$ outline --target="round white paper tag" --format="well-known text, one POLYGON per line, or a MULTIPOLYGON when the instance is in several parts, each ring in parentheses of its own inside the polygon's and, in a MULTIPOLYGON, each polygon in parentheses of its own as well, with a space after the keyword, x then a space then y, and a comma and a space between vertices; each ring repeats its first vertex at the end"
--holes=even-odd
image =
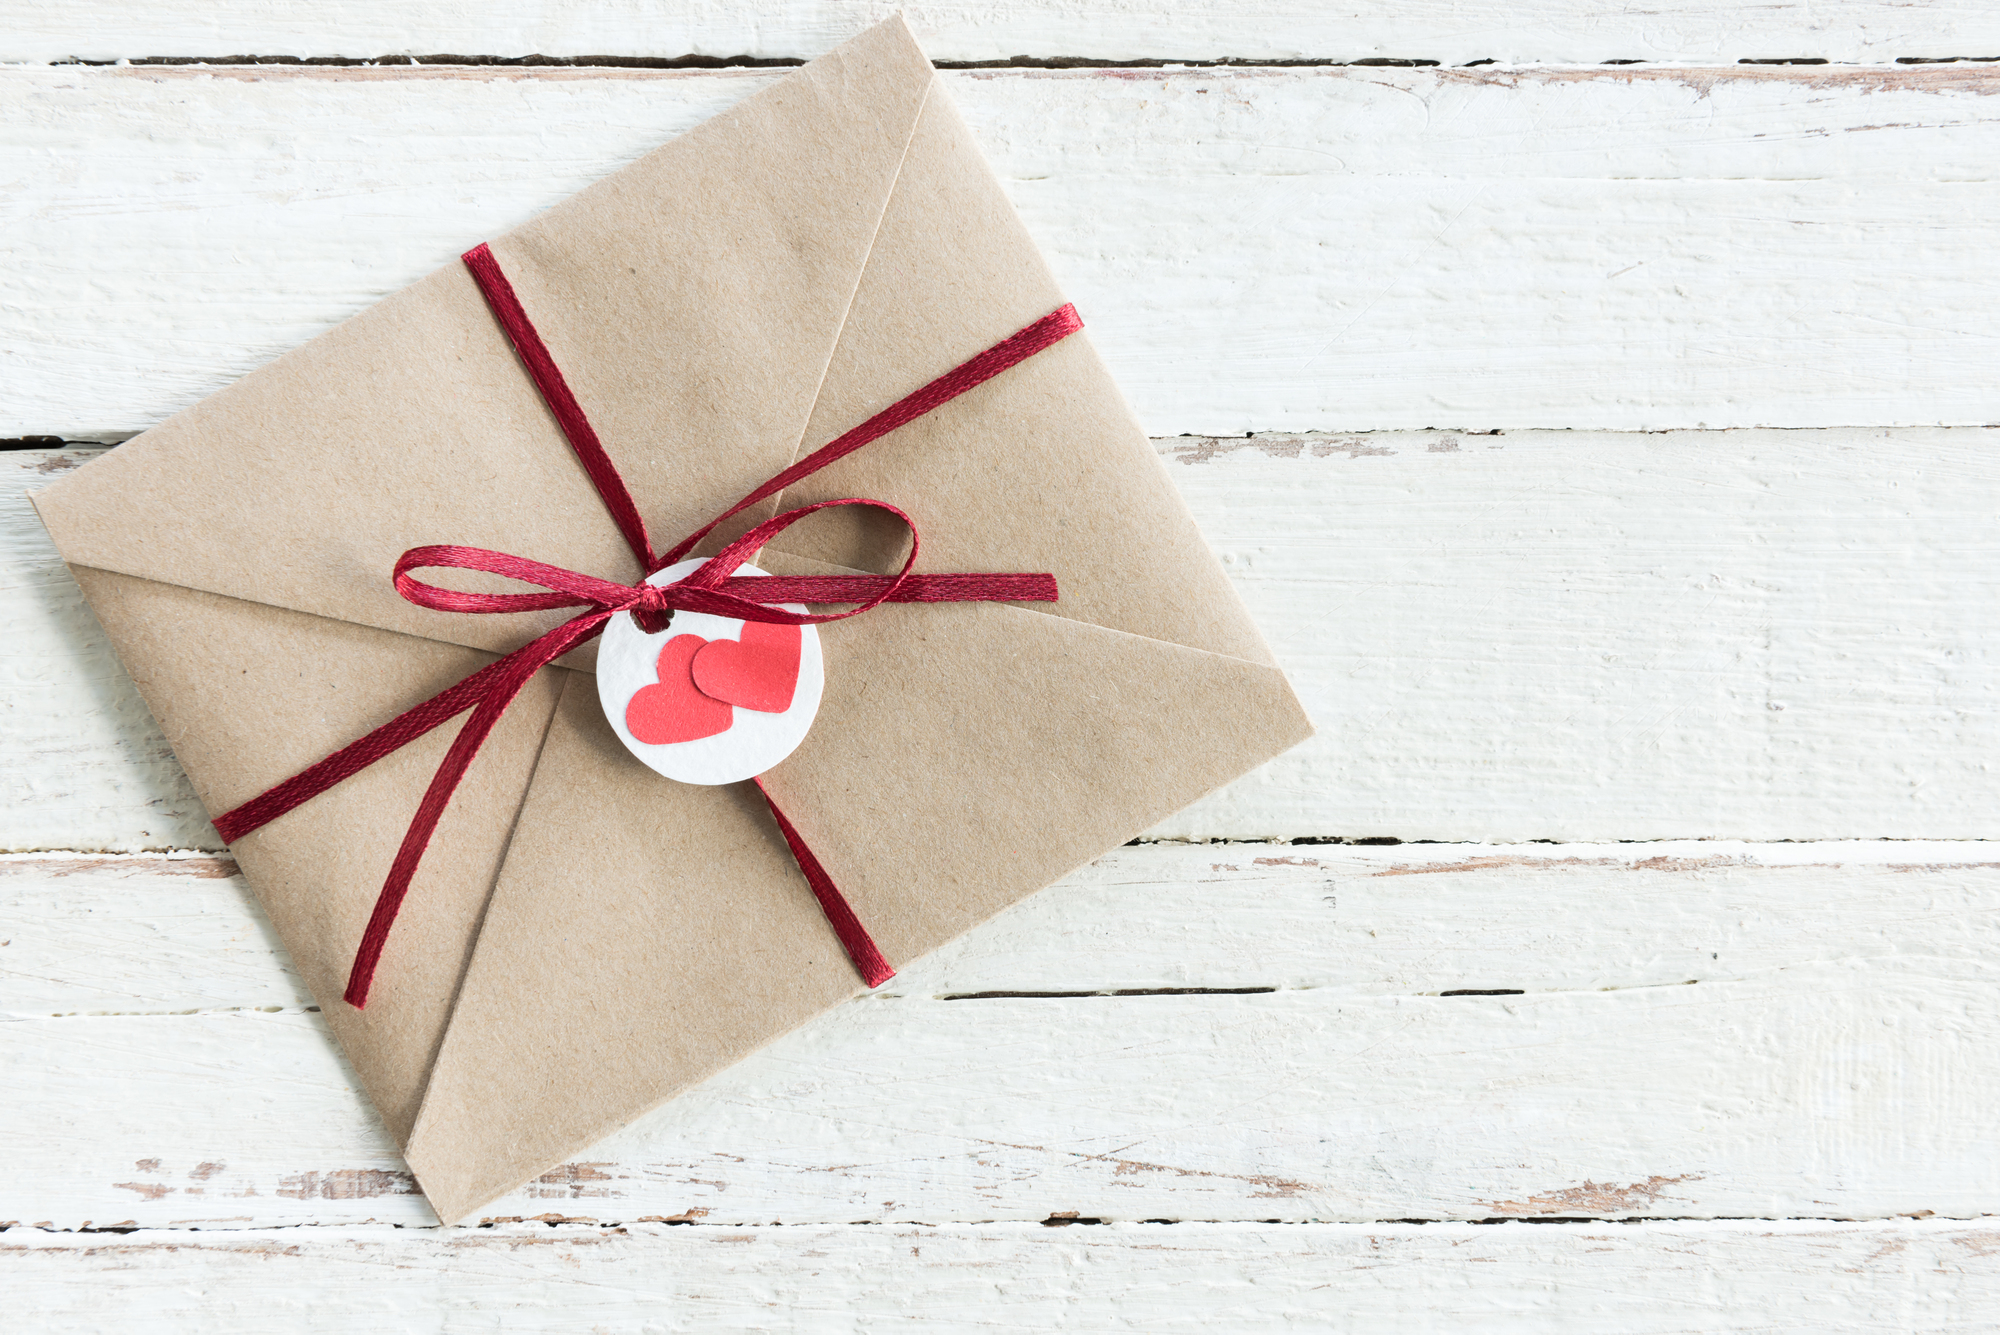
MULTIPOLYGON (((823 661, 816 626, 775 626, 677 609, 666 631, 649 636, 627 612, 612 616, 603 634, 596 671, 600 700, 614 731, 639 760, 666 777, 691 784, 718 785, 751 778, 779 763, 799 745, 813 722, 824 689, 823 661)), ((675 583, 706 563, 696 557, 658 571, 647 582, 658 585, 675 583)), ((742 565, 736 575, 766 575, 751 565, 742 565)), ((804 615, 806 606, 785 603, 784 609, 804 615)))

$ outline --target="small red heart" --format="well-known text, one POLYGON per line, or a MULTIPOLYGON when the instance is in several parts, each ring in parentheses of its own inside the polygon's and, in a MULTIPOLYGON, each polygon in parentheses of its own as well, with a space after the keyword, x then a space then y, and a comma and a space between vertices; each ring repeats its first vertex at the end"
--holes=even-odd
POLYGON ((697 690, 690 671, 692 660, 710 643, 699 636, 684 634, 669 639, 656 660, 657 684, 644 686, 631 697, 626 710, 626 725, 633 737, 645 744, 659 745, 695 740, 728 731, 733 721, 732 707, 697 690))
POLYGON ((694 656, 691 667, 693 681, 700 691, 713 699, 760 712, 782 713, 791 707, 798 678, 803 638, 799 626, 745 621, 740 640, 716 640, 705 643, 694 656))

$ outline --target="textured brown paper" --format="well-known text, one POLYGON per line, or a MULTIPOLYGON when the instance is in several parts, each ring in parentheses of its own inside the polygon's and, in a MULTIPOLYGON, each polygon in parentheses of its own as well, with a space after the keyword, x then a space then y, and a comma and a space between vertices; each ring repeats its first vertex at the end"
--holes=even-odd
MULTIPOLYGON (((1310 735, 1302 710, 1084 335, 1074 336, 804 482, 782 504, 871 495, 908 509, 924 533, 922 571, 1053 571, 1060 603, 887 606, 825 630, 826 694, 812 733, 765 781, 895 966, 921 955, 1310 735)), ((862 988, 754 791, 673 784, 627 754, 601 715, 585 648, 540 674, 494 733, 444 818, 390 940, 365 1012, 340 1000, 348 966, 403 830, 457 725, 449 725, 235 844, 240 862, 441 1219, 459 1219, 862 988)), ((387 576, 402 550, 430 542, 483 546, 629 583, 641 573, 469 275, 453 264, 37 494, 36 506, 211 812, 230 809, 564 618, 448 615, 404 603, 387 576)), ((1053 309, 1064 299, 900 18, 883 24, 491 244, 664 549, 785 465, 1053 309)), ((775 574, 894 568, 901 539, 835 511, 788 532, 758 559, 775 574)))

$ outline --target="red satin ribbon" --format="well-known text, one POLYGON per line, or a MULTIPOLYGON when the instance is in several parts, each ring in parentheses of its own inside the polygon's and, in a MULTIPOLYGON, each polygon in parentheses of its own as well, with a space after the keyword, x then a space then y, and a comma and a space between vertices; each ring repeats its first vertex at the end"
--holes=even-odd
MULTIPOLYGON (((387 937, 433 832, 460 780, 507 708, 538 670, 600 633, 611 616, 628 610, 652 633, 675 608, 779 624, 821 624, 861 614, 886 602, 1055 601, 1057 587, 1051 574, 913 574, 920 541, 910 516, 885 502, 850 497, 802 507, 757 524, 680 582, 665 586, 620 584, 491 550, 440 544, 410 549, 394 565, 395 586, 408 601, 436 610, 480 614, 584 608, 582 613, 214 821, 224 840, 231 844, 467 710, 472 710, 425 793, 392 865, 356 955, 344 999, 363 1008, 387 937), (772 537, 817 510, 853 504, 890 513, 910 529, 910 555, 894 576, 740 577, 732 573, 772 537), (409 572, 428 568, 473 569, 537 585, 549 592, 536 594, 471 594, 424 583, 409 572), (772 603, 855 603, 847 613, 796 615, 772 603)), ((723 522, 1065 338, 1083 326, 1068 304, 969 360, 768 480, 661 557, 655 554, 634 501, 490 250, 483 243, 463 257, 634 554, 648 574, 675 563, 723 522)), ((835 933, 869 987, 877 986, 894 974, 836 886, 758 778, 756 783, 835 933)))

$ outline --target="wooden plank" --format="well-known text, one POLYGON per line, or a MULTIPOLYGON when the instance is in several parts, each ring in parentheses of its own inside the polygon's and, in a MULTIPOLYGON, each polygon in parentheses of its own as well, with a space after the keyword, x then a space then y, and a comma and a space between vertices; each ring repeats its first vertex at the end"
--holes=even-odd
MULTIPOLYGON (((1037 1220, 1068 1210, 1106 1219, 1382 1220, 1517 1217, 1866 1217, 1994 1213, 2000 1174, 1980 1131, 2000 1083, 2000 996, 1994 968, 2000 865, 1985 847, 1872 843, 1825 846, 1607 846, 1554 849, 1153 846, 1125 850, 902 975, 891 990, 845 1005, 488 1209, 488 1218, 557 1216, 609 1224, 678 1217, 711 1224, 1037 1220), (1074 995, 1184 987, 1272 989, 1228 994, 1074 995)), ((234 883, 140 859, 9 861, 6 1025, 0 1025, 0 1114, 19 1145, 0 1193, 0 1223, 226 1229, 315 1222, 433 1222, 320 1022, 272 958, 261 924, 234 883)))
POLYGON ((1465 1332, 1520 1335, 1682 1335, 1697 1331, 1808 1330, 1827 1335, 1905 1331, 1973 1335, 2000 1323, 2000 1231, 1989 1224, 1898 1221, 1866 1224, 1659 1224, 1636 1227, 1188 1224, 1050 1228, 1034 1225, 858 1227, 553 1229, 535 1225, 443 1233, 348 1227, 232 1234, 47 1235, 16 1230, 0 1240, 0 1271, 10 1280, 11 1304, 47 1335, 130 1328, 158 1335, 439 1331, 503 1326, 510 1331, 642 1330, 959 1332, 985 1328, 1145 1332, 1465 1332))
MULTIPOLYGON (((1176 479, 1320 727, 1319 737, 1162 824, 1154 835, 1179 838, 1362 837, 1463 840, 1710 838, 1986 838, 1999 802, 2000 594, 1992 516, 2000 507, 2000 455, 1991 429, 1817 432, 1400 434, 1160 441, 1176 479)), ((20 493, 84 453, 23 452, 0 459, 0 616, 15 630, 3 650, 12 686, 0 717, 10 747, 37 759, 0 774, 0 847, 111 850, 217 847, 214 834, 20 493)))
POLYGON ((414 7, 387 0, 350 0, 331 12, 267 0, 184 0, 145 7, 119 0, 88 0, 16 15, 0 43, 0 61, 222 56, 240 52, 299 57, 377 57, 451 52, 497 55, 809 58, 901 8, 934 58, 943 61, 1003 60, 1016 56, 1100 59, 1427 59, 1460 65, 1473 60, 1596 62, 1621 59, 1728 63, 1744 58, 1817 57, 1839 61, 1992 54, 2000 50, 2000 25, 1989 8, 1963 1, 1914 6, 1867 0, 1737 6, 1700 0, 1669 0, 1639 9, 1565 0, 1504 4, 1489 0, 1420 0, 1331 10, 1311 5, 1256 5, 1235 0, 1170 5, 1161 0, 1100 0, 1087 6, 1020 0, 1006 4, 855 2, 717 5, 606 3, 601 0, 451 0, 414 7))
MULTIPOLYGON (((1818 961, 1901 955, 1966 963, 2000 957, 2000 846, 1875 840, 1782 845, 1711 841, 1643 844, 1326 846, 1158 843, 1121 848, 902 972, 884 995, 937 999, 993 992, 1089 993, 1141 989, 1285 987, 1377 996, 1433 995, 1467 989, 1580 992, 1741 980, 1818 961)), ((0 856, 0 921, 8 924, 0 1019, 309 1008, 313 1003, 228 856, 70 855, 0 856)))
POLYGON ((0 928, 5 937, 0 966, 0 1021, 106 1014, 181 1014, 202 1011, 306 1009, 313 1000, 287 959, 281 943, 228 856, 80 856, 72 854, 0 857, 0 928))
MULTIPOLYGON (((1984 296, 2000 279, 1987 221, 1999 209, 2000 69, 1974 65, 1872 68, 1021 70, 947 74, 946 82, 1153 434, 1448 427, 1473 429, 1981 424, 2000 420, 2000 334, 1984 296)), ((764 85, 768 71, 200 70, 16 67, 0 73, 0 225, 27 262, 0 272, 0 351, 10 369, 0 435, 114 436, 143 428, 764 85)))
POLYGON ((1158 827, 1176 837, 1331 834, 1449 839, 1988 837, 2000 792, 1989 758, 2000 748, 2000 543, 1989 517, 2000 507, 1995 433, 1930 430, 1627 435, 1580 433, 1186 442, 1167 450, 1184 494, 1292 677, 1320 731, 1315 739, 1158 827))

